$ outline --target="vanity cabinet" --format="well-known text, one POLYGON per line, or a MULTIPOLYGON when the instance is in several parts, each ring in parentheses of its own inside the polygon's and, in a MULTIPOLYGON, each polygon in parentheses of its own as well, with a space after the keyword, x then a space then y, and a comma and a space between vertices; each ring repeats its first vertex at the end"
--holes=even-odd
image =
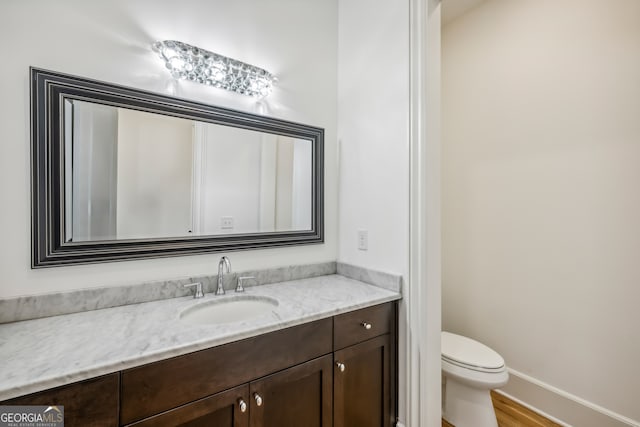
POLYGON ((332 427, 332 403, 333 377, 332 363, 334 357, 330 354, 325 356, 285 370, 250 383, 251 406, 250 419, 250 427, 304 426, 309 427, 332 427))
POLYGON ((332 352, 332 319, 328 318, 273 332, 126 370, 121 373, 121 398, 120 421, 123 426, 231 388, 328 354, 332 352))
POLYGON ((390 427, 394 425, 396 416, 395 362, 396 358, 396 303, 386 303, 238 341, 144 365, 101 377, 6 401, 2 405, 38 404, 45 405, 56 404, 65 406, 65 426, 124 426, 147 427, 159 426, 274 427, 300 426, 311 427, 390 427))
POLYGON ((39 405, 46 406, 53 405, 64 406, 65 427, 79 426, 108 427, 118 426, 119 392, 119 374, 115 373, 71 384, 0 402, 0 405, 39 405))
POLYGON ((249 427, 249 386, 246 384, 196 401, 132 424, 129 426, 142 427, 158 427, 173 426, 196 427, 249 427))
POLYGON ((395 415, 390 412, 391 401, 390 388, 390 362, 389 335, 384 335, 335 352, 334 389, 334 427, 350 427, 354 426, 371 427, 389 427, 395 424, 395 415))
POLYGON ((395 351, 391 351, 391 343, 395 338, 395 304, 384 304, 336 316, 334 320, 334 401, 334 427, 390 427, 395 425, 396 419, 395 384, 395 370, 391 368, 395 363, 395 351))
POLYGON ((196 427, 254 427, 285 426, 330 427, 332 423, 332 355, 327 355, 220 393, 215 394, 162 413, 128 425, 132 427, 156 427, 173 426, 196 427))

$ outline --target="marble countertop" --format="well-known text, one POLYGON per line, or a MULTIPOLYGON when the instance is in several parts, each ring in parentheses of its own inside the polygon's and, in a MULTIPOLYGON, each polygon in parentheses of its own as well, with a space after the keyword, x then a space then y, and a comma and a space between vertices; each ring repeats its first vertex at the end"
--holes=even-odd
POLYGON ((233 298, 239 295, 232 291, 223 296, 208 294, 202 299, 184 297, 44 318, 0 325, 0 401, 66 384, 219 345, 400 298, 399 293, 337 275, 324 276, 246 288, 245 295, 271 297, 280 303, 269 313, 244 321, 234 323, 193 325, 179 320, 180 312, 194 305, 227 298, 233 298))

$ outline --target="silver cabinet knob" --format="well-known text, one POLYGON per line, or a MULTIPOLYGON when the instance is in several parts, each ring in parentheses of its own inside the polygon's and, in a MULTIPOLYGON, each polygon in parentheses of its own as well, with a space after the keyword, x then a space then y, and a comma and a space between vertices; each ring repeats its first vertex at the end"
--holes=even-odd
POLYGON ((361 324, 366 330, 370 330, 372 328, 372 324, 367 322, 362 322, 361 324))
POLYGON ((340 371, 340 372, 344 372, 346 368, 345 364, 344 364, 340 362, 336 362, 336 365, 340 371))
POLYGON ((238 401, 238 405, 241 412, 244 413, 245 413, 247 409, 247 405, 245 401, 243 399, 239 399, 238 401))
POLYGON ((254 398, 257 405, 258 406, 262 406, 263 402, 263 400, 262 398, 258 393, 254 393, 254 398))

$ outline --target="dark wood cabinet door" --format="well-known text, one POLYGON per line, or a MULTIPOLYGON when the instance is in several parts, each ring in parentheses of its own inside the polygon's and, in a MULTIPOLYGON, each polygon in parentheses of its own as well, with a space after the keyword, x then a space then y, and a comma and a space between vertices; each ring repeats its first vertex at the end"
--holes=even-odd
POLYGON ((116 373, 32 394, 1 402, 0 405, 56 405, 64 407, 64 421, 66 427, 118 427, 119 386, 120 375, 116 373))
POLYGON ((319 320, 180 356, 122 371, 121 402, 120 420, 122 424, 129 424, 248 382, 330 353, 332 349, 332 318, 319 320))
POLYGON ((249 384, 240 386, 193 402, 163 413, 129 425, 131 427, 162 427, 166 426, 197 427, 249 427, 249 384))
POLYGON ((251 412, 251 427, 286 427, 290 426, 319 427, 332 427, 332 394, 333 384, 332 355, 327 355, 277 373, 251 383, 250 388, 251 412))
POLYGON ((392 413, 392 400, 390 382, 390 335, 383 335, 341 350, 334 353, 334 427, 389 427, 394 425, 395 417, 392 413))

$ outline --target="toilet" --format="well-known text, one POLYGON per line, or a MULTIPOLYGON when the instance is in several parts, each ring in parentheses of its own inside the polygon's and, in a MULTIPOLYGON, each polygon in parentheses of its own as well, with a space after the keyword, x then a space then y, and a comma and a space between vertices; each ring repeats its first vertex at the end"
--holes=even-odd
POLYGON ((441 337, 442 356, 441 354, 443 391, 442 400, 443 419, 456 427, 494 427, 498 426, 489 390, 504 386, 508 381, 509 376, 503 358, 495 351, 481 343, 466 337, 443 331, 441 337))

